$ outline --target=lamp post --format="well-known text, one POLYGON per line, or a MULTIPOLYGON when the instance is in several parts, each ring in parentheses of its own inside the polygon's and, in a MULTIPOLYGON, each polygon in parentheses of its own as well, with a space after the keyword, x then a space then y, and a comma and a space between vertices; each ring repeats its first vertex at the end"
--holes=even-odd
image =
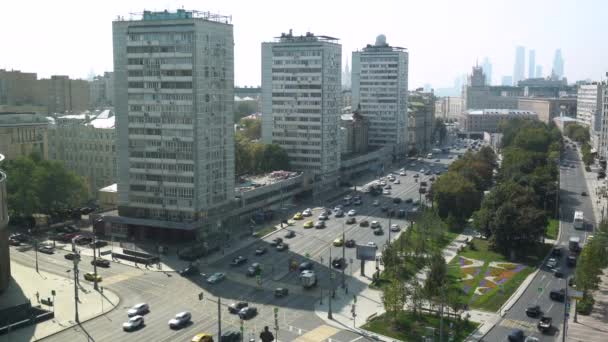
MULTIPOLYGON (((345 225, 343 222, 342 226, 343 230, 342 231, 342 257, 345 262, 346 262, 345 255, 345 242, 346 244, 345 235, 345 225)), ((346 289, 345 280, 345 275, 346 265, 342 270, 342 288, 345 289, 346 289)))
POLYGON ((327 318, 329 319, 333 319, 332 309, 332 305, 333 285, 333 271, 332 269, 331 244, 329 250, 330 253, 328 262, 329 264, 330 285, 330 289, 328 293, 328 314, 327 318))

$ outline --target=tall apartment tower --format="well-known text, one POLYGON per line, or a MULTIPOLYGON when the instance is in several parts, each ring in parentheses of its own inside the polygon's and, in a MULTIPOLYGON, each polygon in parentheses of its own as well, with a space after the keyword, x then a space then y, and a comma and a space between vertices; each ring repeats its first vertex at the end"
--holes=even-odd
POLYGON ((492 85, 492 65, 488 57, 485 57, 482 65, 483 73, 485 74, 486 82, 485 82, 488 86, 492 85))
POLYGON ((516 86, 518 85, 518 82, 524 79, 525 71, 525 48, 521 46, 516 46, 515 60, 513 76, 513 85, 516 86))
POLYGON ((535 64, 535 50, 529 50, 529 55, 528 74, 528 78, 535 78, 536 65, 535 64))
POLYGON ((535 77, 538 78, 542 78, 543 76, 543 70, 542 65, 536 65, 536 70, 535 77))
POLYGON ((360 51, 352 52, 352 105, 354 109, 360 105, 362 115, 368 119, 370 124, 368 134, 370 146, 393 146, 393 154, 403 155, 407 152, 408 120, 408 76, 409 54, 405 48, 391 46, 387 43, 385 35, 379 35, 374 45, 369 44, 360 51))
POLYGON ((561 53, 561 49, 557 49, 554 56, 553 65, 551 76, 560 79, 563 77, 564 73, 564 60, 561 53))
POLYGON ((208 13, 180 9, 175 12, 157 12, 145 11, 139 20, 125 20, 121 18, 113 22, 113 38, 118 171, 119 216, 136 219, 137 225, 169 228, 180 236, 194 237, 207 222, 206 218, 219 207, 234 199, 234 132, 233 123, 234 79, 233 28, 229 17, 208 13))
POLYGON ((306 172, 310 175, 314 175, 314 192, 331 189, 337 182, 340 163, 339 125, 342 88, 341 75, 341 47, 337 38, 315 35, 309 32, 300 36, 293 35, 290 29, 289 33, 282 33, 274 42, 262 42, 262 142, 278 144, 287 151, 292 169, 306 172))

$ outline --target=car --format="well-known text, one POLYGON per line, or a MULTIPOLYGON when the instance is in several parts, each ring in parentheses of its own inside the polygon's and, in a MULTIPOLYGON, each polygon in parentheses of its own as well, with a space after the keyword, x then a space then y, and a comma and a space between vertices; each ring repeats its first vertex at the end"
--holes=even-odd
POLYGON ((374 200, 372 204, 374 206, 379 206, 380 202, 379 200, 374 200))
POLYGON ((96 274, 92 272, 88 272, 84 274, 84 279, 88 281, 95 281, 100 282, 102 281, 102 277, 98 274, 96 274))
POLYGON ((553 256, 560 257, 562 254, 562 249, 558 247, 556 247, 552 249, 551 255, 553 256))
POLYGON ((405 171, 400 171, 399 174, 401 176, 406 176, 407 175, 405 171))
POLYGON ((293 220, 302 220, 303 218, 303 217, 302 213, 298 212, 293 216, 293 220))
POLYGON ((267 252, 267 248, 263 246, 259 246, 261 247, 256 248, 255 253, 255 255, 262 255, 266 253, 267 252))
POLYGON ((73 241, 77 244, 80 245, 85 245, 89 244, 93 242, 93 238, 88 236, 80 235, 78 236, 76 236, 73 241))
POLYGON ((402 201, 402 199, 398 197, 394 197, 396 198, 393 198, 393 203, 398 204, 400 204, 402 201))
POLYGON ((51 246, 43 245, 38 247, 38 251, 45 254, 54 254, 54 248, 51 246))
POLYGON ((541 341, 537 338, 533 336, 527 336, 524 340, 524 342, 538 342, 541 341))
POLYGON ((270 242, 270 246, 275 247, 284 241, 283 240, 283 239, 278 237, 274 239, 270 242))
POLYGON ((404 218, 406 215, 406 211, 405 209, 401 209, 398 211, 398 215, 396 215, 400 218, 404 218))
MULTIPOLYGON (((241 333, 238 331, 233 330, 223 331, 219 342, 240 342, 242 341, 241 337, 241 333)), ((213 339, 210 339, 209 342, 213 342, 213 339)), ((203 341, 206 342, 208 341, 203 341)))
POLYGON ((95 265, 99 267, 103 267, 106 268, 110 267, 110 261, 105 259, 99 258, 95 258, 95 259, 91 261, 91 265, 95 265))
POLYGON ((581 196, 587 196, 587 192, 583 191, 582 193, 581 191, 581 196))
POLYGON ((421 181, 420 184, 421 187, 425 187, 429 184, 425 181, 421 181))
POLYGON ((377 246, 375 242, 370 241, 370 242, 367 243, 367 246, 374 247, 378 248, 377 247, 377 246))
POLYGON ((308 208, 306 209, 302 212, 302 216, 307 217, 312 216, 312 209, 308 208))
POLYGON ((171 329, 174 329, 183 327, 189 323, 190 323, 191 319, 191 313, 186 311, 179 313, 175 315, 175 317, 168 321, 168 324, 171 329))
POLYGON ((96 240, 92 242, 89 245, 90 248, 99 248, 104 247, 108 245, 108 242, 103 240, 96 240))
POLYGON ((429 181, 433 182, 434 180, 435 182, 436 178, 435 176, 431 176, 429 179, 429 181))
POLYGON ((527 308, 526 311, 525 310, 527 316, 532 317, 537 317, 541 314, 541 310, 539 305, 535 305, 527 308))
POLYGON ((413 204, 413 199, 411 198, 407 198, 405 201, 405 203, 411 204, 412 202, 413 204))
POLYGON ((233 314, 238 314, 240 310, 248 306, 248 303, 246 302, 235 302, 228 305, 228 311, 233 314))
POLYGON ((552 318, 547 316, 543 316, 540 320, 537 325, 537 327, 541 332, 545 333, 549 332, 552 328, 552 318))
POLYGON ((523 330, 519 329, 515 329, 517 330, 513 330, 508 336, 508 341, 511 342, 523 342, 524 338, 524 334, 523 330))
POLYGON ((360 220, 359 226, 362 227, 368 227, 369 225, 369 221, 367 220, 362 220, 361 222, 360 220))
POLYGON ((240 310, 238 314, 240 319, 245 320, 252 318, 257 315, 257 308, 248 306, 240 310))
POLYGON ((419 174, 414 174, 413 177, 415 178, 419 178, 419 174))
POLYGON ((381 181, 380 184, 382 187, 386 186, 387 185, 386 181, 381 181))
POLYGON ((127 313, 128 317, 131 317, 139 315, 143 315, 149 312, 150 308, 148 304, 146 303, 138 303, 128 310, 127 313))
POLYGON ((356 210, 352 209, 348 211, 348 216, 355 216, 357 214, 356 210))
POLYGON ((400 231, 400 228, 398 224, 392 224, 390 228, 390 229, 392 232, 396 232, 400 231))
POLYGON ((344 268, 346 265, 346 259, 341 257, 337 257, 332 260, 332 267, 340 269, 344 268))
POLYGON ((342 217, 344 216, 344 212, 340 209, 338 210, 336 210, 334 214, 335 217, 342 217))
POLYGON ((382 191, 382 194, 385 195, 390 195, 391 192, 389 192, 391 191, 386 189, 382 191))
POLYGON ((435 162, 440 162, 440 159, 435 159, 435 162))
POLYGON ((278 245, 277 244, 276 249, 278 251, 285 251, 289 249, 289 245, 286 243, 282 243, 278 245))
POLYGON ((389 184, 388 183, 385 187, 384 185, 384 189, 389 190, 393 189, 391 188, 393 187, 389 184))
POLYGON ((357 206, 362 205, 362 200, 359 198, 355 198, 353 202, 353 204, 357 206))
POLYGON ((296 233, 292 230, 288 230, 284 237, 287 238, 292 238, 296 236, 296 233))
POLYGON ((288 289, 286 288, 276 288, 274 292, 274 296, 277 298, 279 298, 286 297, 288 294, 288 289))
POLYGON ((381 211, 383 212, 387 212, 388 211, 388 207, 387 206, 383 206, 382 208, 381 206, 381 211))
MULTIPOLYGON (((199 333, 192 337, 191 342, 213 342, 213 335, 206 333, 199 333)), ((222 341, 224 341, 223 338, 222 341)))
POLYGON ((308 221, 306 221, 303 226, 306 229, 313 228, 314 226, 314 222, 310 220, 308 221))
POLYGON ((306 261, 304 262, 302 262, 298 267, 298 269, 300 272, 306 270, 312 270, 314 265, 312 262, 306 261))
POLYGON ((128 321, 122 324, 122 326, 124 331, 131 331, 139 328, 143 326, 144 324, 144 320, 143 316, 137 315, 136 316, 130 317, 128 321))
POLYGON ((344 222, 347 224, 355 224, 356 222, 356 218, 354 217, 350 217, 344 222))
POLYGON ((575 267, 576 265, 577 259, 575 255, 568 255, 566 262, 568 267, 575 267))
POLYGON ((207 279, 207 283, 214 284, 219 282, 225 279, 225 274, 221 272, 217 272, 208 277, 207 279))
POLYGON ((230 264, 230 265, 234 267, 239 266, 247 262, 248 259, 244 257, 239 255, 233 259, 232 260, 230 264))
POLYGON ((565 289, 561 288, 563 289, 555 289, 550 291, 550 299, 557 301, 563 302, 565 299, 565 289))
POLYGON ((322 221, 330 219, 329 218, 329 216, 325 213, 323 213, 318 216, 318 220, 322 221))
POLYGON ((336 247, 340 247, 342 246, 344 242, 342 238, 337 238, 333 241, 333 245, 336 247))
POLYGON ((371 224, 371 228, 380 228, 381 226, 379 222, 377 221, 372 221, 371 224))
POLYGON ((420 169, 419 173, 420 172, 422 174, 426 171, 424 169, 420 169))
POLYGON ((429 175, 431 175, 431 170, 427 170, 424 174, 428 176, 429 175))
POLYGON ((563 278, 564 276, 564 274, 561 268, 555 268, 554 271, 554 276, 558 278, 563 278))
POLYGON ((9 241, 9 245, 16 246, 20 246, 21 244, 21 242, 20 241, 15 239, 9 238, 8 243, 9 241))
POLYGON ((248 268, 246 272, 246 275, 251 277, 252 276, 258 275, 261 271, 262 268, 260 263, 252 263, 248 268))
POLYGON ((316 230, 317 229, 321 229, 325 228, 325 224, 324 221, 317 221, 314 226, 316 230))
POLYGON ((78 254, 74 253, 68 253, 64 255, 64 258, 68 260, 74 260, 76 258, 80 258, 80 256, 78 254))
POLYGON ((384 235, 384 232, 382 228, 377 228, 373 230, 373 234, 376 235, 384 235))
POLYGON ((354 248, 356 244, 355 240, 353 239, 350 239, 346 240, 344 244, 346 246, 344 247, 350 248, 354 248))
POLYGON ((555 268, 558 264, 558 263, 557 259, 553 258, 549 258, 547 262, 546 266, 551 269, 551 268, 555 268))

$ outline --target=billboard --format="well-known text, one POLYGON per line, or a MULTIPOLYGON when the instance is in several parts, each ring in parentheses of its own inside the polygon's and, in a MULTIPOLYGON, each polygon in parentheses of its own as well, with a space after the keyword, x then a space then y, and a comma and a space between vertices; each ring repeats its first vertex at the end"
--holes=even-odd
POLYGON ((356 259, 359 260, 371 261, 375 261, 376 259, 377 246, 359 245, 358 243, 356 246, 356 259))

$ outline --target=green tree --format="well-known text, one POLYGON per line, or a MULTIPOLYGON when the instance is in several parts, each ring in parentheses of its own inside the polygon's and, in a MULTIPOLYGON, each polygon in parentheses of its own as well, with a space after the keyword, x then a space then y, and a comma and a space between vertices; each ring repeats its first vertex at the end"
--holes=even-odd
POLYGON ((471 215, 474 211, 478 209, 481 201, 482 193, 476 188, 474 184, 469 181, 459 173, 450 171, 440 177, 433 185, 434 200, 437 205, 438 213, 441 218, 447 218, 450 214, 461 222, 465 222, 471 215))
POLYGON ((242 133, 247 139, 252 140, 259 140, 261 137, 261 119, 240 119, 240 125, 242 129, 242 133))
POLYGON ((435 299, 440 298, 442 289, 446 285, 447 277, 447 265, 443 256, 440 252, 434 252, 430 260, 429 269, 427 273, 427 277, 424 283, 424 291, 427 296, 427 299, 431 300, 435 299))
POLYGON ((580 143, 587 143, 590 141, 590 137, 589 128, 579 124, 570 124, 565 127, 564 131, 565 135, 571 139, 580 143))
POLYGON ((234 122, 238 122, 244 117, 252 114, 257 112, 258 110, 258 102, 256 101, 239 101, 236 105, 235 111, 234 114, 234 122))
POLYGON ((385 309, 390 318, 395 322, 398 316, 403 310, 406 303, 406 293, 404 287, 404 283, 394 278, 391 278, 388 285, 382 288, 382 301, 385 309))

